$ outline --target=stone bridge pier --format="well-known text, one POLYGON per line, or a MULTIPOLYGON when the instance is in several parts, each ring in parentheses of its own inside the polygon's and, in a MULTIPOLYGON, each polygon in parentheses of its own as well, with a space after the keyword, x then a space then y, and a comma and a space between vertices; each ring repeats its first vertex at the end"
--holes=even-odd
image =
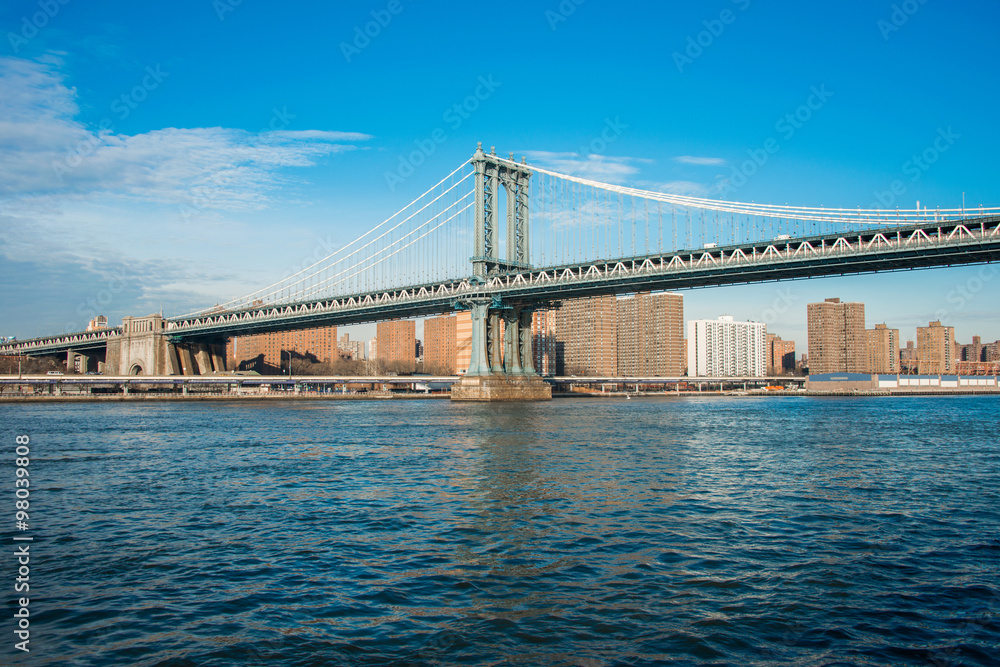
POLYGON ((94 351, 79 352, 71 349, 67 351, 66 366, 68 373, 78 369, 80 373, 85 373, 91 370, 98 370, 97 365, 98 361, 94 351))
POLYGON ((108 339, 105 373, 109 375, 201 375, 225 371, 225 357, 223 345, 211 343, 173 343, 168 340, 162 316, 156 314, 141 318, 123 317, 122 335, 108 339))
POLYGON ((534 401, 551 399, 551 386, 538 375, 533 366, 531 331, 532 309, 526 306, 507 306, 491 300, 467 304, 472 316, 471 360, 469 370, 451 389, 451 398, 455 401, 534 401))

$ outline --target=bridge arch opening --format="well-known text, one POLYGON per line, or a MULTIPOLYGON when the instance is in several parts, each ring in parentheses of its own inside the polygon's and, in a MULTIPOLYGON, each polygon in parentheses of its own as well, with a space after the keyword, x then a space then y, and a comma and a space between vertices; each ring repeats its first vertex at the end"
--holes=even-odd
POLYGON ((129 368, 128 375, 138 376, 139 375, 143 375, 143 369, 141 364, 135 363, 129 368))

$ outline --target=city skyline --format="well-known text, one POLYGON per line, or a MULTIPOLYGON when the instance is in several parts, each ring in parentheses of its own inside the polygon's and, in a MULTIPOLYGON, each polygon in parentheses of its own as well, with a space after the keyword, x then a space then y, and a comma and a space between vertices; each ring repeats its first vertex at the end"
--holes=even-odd
MULTIPOLYGON (((23 338, 83 329, 92 316, 180 315, 264 285, 307 265, 379 222, 470 155, 477 140, 559 171, 652 189, 731 200, 851 207, 975 206, 1000 203, 990 165, 1000 144, 989 109, 1000 92, 989 66, 999 55, 989 33, 1000 9, 984 2, 962 10, 929 4, 900 19, 889 5, 849 3, 835 16, 791 3, 763 6, 741 0, 718 6, 609 8, 598 3, 513 4, 504 17, 475 6, 452 11, 379 1, 343 10, 308 4, 295 16, 230 1, 155 8, 111 2, 94 8, 59 3, 54 15, 37 21, 38 3, 14 2, 0 9, 0 107, 8 121, 1 131, 0 230, 2 237, 0 334, 23 338), (471 61, 453 57, 491 36, 466 29, 477 21, 513 43, 531 43, 540 60, 559 67, 524 68, 498 53, 471 61), (943 26, 970 37, 932 56, 925 46, 943 26), (975 89, 978 104, 954 105, 948 99, 975 89), (595 75, 613 95, 584 94, 595 75), (191 36, 178 51, 174 34, 191 36)), ((1000 338, 1000 316, 992 303, 997 271, 991 265, 685 291, 691 317, 763 321, 789 339, 805 340, 804 304, 831 296, 864 301, 883 320, 905 333, 936 319, 955 327, 958 340, 1000 338)))
MULTIPOLYGON (((746 305, 742 308, 732 308, 724 311, 713 309, 711 303, 699 302, 695 297, 705 293, 704 289, 676 291, 685 296, 685 307, 692 317, 685 317, 685 322, 696 319, 713 319, 725 315, 740 320, 763 322, 769 331, 797 344, 797 356, 808 351, 806 304, 832 297, 827 290, 815 288, 810 290, 798 289, 805 283, 825 283, 831 279, 810 279, 806 280, 773 283, 773 300, 760 309, 755 305, 746 305)), ((909 341, 916 342, 916 330, 934 320, 941 312, 924 307, 917 313, 894 319, 882 317, 882 313, 866 312, 866 325, 869 329, 880 324, 887 324, 890 328, 899 330, 901 348, 909 341)), ((974 319, 961 326, 955 326, 957 343, 969 344, 975 335, 985 340, 998 340, 1000 336, 987 334, 988 327, 979 325, 979 319, 974 319)), ((376 324, 338 326, 354 340, 370 341, 375 336, 376 324)), ((426 319, 416 319, 415 324, 416 337, 424 341, 423 326, 426 319)), ((751 286, 728 286, 713 288, 717 290, 749 290, 751 286)), ((884 275, 841 277, 839 283, 851 279, 880 278, 884 275)), ((864 287, 851 291, 835 291, 839 299, 844 293, 865 294, 864 287)), ((946 312, 938 320, 948 325, 949 319, 946 312)), ((857 301, 864 296, 858 298, 842 297, 843 301, 857 301)), ((107 325, 117 326, 110 317, 107 325)), ((990 297, 985 292, 981 301, 990 297)), ((960 293, 952 287, 955 296, 960 293)))
MULTIPOLYGON (((957 367, 958 362, 996 363, 996 347, 1000 342, 973 335, 968 343, 955 338, 954 329, 934 320, 917 328, 912 340, 901 336, 900 330, 883 323, 869 323, 863 302, 844 302, 835 296, 807 305, 811 328, 805 340, 789 340, 760 322, 741 322, 726 314, 709 320, 683 319, 683 296, 673 292, 657 292, 617 298, 613 296, 565 300, 559 308, 535 310, 532 321, 532 341, 535 370, 545 375, 689 376, 696 365, 695 375, 781 375, 797 371, 803 363, 801 348, 815 338, 825 349, 815 348, 806 366, 813 375, 836 372, 884 374, 969 371, 971 367, 957 367), (706 360, 706 333, 713 327, 722 327, 727 333, 707 344, 719 358, 714 362, 706 360), (722 372, 711 365, 723 357, 730 370, 722 372), (928 332, 943 332, 932 342, 928 332), (743 341, 737 331, 753 333, 743 341)), ((468 366, 472 332, 468 310, 423 320, 425 334, 417 334, 419 320, 397 319, 380 322, 381 334, 368 340, 353 340, 333 326, 229 338, 226 356, 232 366, 245 370, 239 361, 259 357, 258 362, 280 369, 296 355, 328 366, 336 357, 425 364, 415 369, 444 374, 463 373, 468 366), (382 338, 381 353, 376 353, 378 338, 382 338), (407 340, 391 342, 402 333, 407 340)))

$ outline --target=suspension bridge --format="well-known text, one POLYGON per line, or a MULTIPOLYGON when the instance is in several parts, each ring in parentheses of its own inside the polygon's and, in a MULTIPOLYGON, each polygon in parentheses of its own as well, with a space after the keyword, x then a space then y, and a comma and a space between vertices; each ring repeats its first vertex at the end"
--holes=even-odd
POLYGON ((443 314, 458 309, 471 310, 473 326, 472 361, 455 395, 473 400, 544 397, 547 390, 531 366, 531 312, 561 300, 594 295, 688 288, 981 263, 1000 260, 1000 208, 903 210, 820 208, 721 201, 640 189, 567 175, 483 151, 481 144, 473 156, 405 207, 323 259, 268 286, 201 311, 174 317, 125 318, 121 327, 17 341, 0 346, 0 354, 83 354, 106 350, 107 362, 120 374, 182 374, 219 370, 224 364, 217 348, 227 337, 328 325, 342 325, 443 314))

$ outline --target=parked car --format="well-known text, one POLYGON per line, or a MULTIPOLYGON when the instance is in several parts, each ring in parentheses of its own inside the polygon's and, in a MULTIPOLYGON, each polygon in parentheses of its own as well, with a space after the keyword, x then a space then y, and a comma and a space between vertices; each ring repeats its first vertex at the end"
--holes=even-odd
POLYGON ((64 375, 64 373, 60 371, 49 371, 48 370, 47 375, 52 376, 60 376, 64 375))

